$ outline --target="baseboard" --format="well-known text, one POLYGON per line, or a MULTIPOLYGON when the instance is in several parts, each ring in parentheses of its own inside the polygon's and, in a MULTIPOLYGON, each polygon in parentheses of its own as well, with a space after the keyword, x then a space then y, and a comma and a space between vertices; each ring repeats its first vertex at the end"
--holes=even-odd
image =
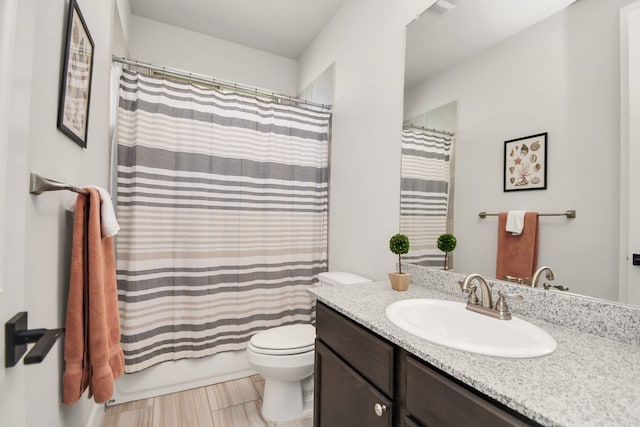
POLYGON ((102 423, 104 416, 105 408, 104 404, 99 404, 95 403, 92 408, 86 423, 86 427, 100 427, 102 423))

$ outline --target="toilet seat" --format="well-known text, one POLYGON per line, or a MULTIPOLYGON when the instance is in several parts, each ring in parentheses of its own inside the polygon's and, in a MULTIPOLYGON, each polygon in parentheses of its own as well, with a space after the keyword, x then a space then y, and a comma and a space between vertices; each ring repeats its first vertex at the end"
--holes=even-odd
POLYGON ((272 328, 258 333, 252 337, 249 343, 249 349, 256 353, 268 355, 291 355, 314 351, 315 329, 311 324, 296 324, 272 328))

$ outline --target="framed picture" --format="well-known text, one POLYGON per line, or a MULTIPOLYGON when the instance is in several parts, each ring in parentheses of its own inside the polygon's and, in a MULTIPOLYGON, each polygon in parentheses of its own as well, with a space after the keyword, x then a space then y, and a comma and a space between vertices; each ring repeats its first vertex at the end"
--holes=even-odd
POLYGON ((93 63, 94 49, 94 44, 76 0, 70 0, 69 6, 63 68, 61 78, 57 126, 60 130, 81 146, 86 148, 93 63))
POLYGON ((504 191, 535 190, 547 189, 547 133, 542 133, 534 135, 516 139, 505 141, 504 152, 504 191))

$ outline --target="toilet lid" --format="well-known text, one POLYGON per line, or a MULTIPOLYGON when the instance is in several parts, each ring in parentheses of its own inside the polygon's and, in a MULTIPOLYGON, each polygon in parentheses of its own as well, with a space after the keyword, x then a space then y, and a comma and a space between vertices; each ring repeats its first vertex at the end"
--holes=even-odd
POLYGON ((325 272, 319 273, 318 278, 321 283, 325 283, 338 286, 343 285, 358 284, 367 282, 371 282, 371 280, 361 276, 352 273, 346 272, 330 271, 332 272, 325 272))
POLYGON ((295 354, 313 350, 315 337, 315 328, 309 324, 295 324, 272 328, 258 333, 251 338, 250 344, 254 351, 269 354, 295 354))

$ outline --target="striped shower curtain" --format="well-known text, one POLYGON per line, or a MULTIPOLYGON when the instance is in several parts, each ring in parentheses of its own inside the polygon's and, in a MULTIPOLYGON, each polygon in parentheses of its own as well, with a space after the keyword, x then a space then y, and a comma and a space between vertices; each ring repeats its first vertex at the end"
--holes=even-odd
POLYGON ((402 135, 402 152, 400 230, 410 238, 410 252, 403 257, 403 262, 425 266, 443 267, 445 254, 437 248, 437 240, 440 235, 447 232, 447 217, 449 205, 449 193, 451 141, 441 136, 435 136, 419 130, 404 128, 402 135))
POLYGON ((126 372, 135 372, 164 361, 200 357, 226 351, 243 349, 252 335, 265 328, 310 321, 313 314, 313 300, 306 290, 317 281, 317 274, 327 269, 328 155, 330 113, 312 111, 250 96, 125 71, 121 79, 118 118, 118 218, 122 228, 117 241, 118 288, 122 323, 122 344, 126 361, 126 372))

